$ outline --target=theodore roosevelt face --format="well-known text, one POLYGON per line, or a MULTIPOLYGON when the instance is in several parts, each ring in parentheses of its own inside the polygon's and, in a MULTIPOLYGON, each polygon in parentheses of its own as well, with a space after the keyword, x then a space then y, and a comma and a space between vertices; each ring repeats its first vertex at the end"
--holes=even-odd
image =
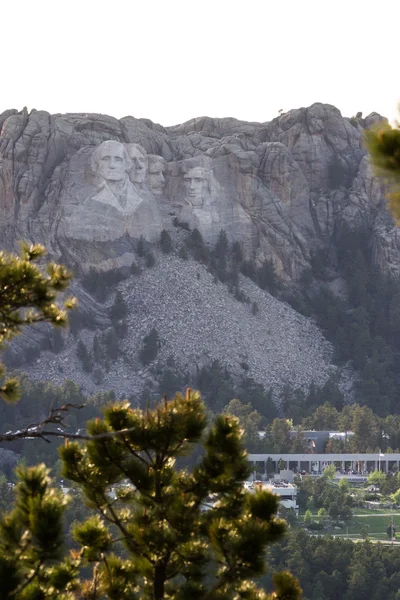
POLYGON ((148 176, 149 182, 149 186, 154 195, 162 195, 165 185, 165 181, 164 172, 166 167, 164 161, 161 159, 149 159, 148 176))

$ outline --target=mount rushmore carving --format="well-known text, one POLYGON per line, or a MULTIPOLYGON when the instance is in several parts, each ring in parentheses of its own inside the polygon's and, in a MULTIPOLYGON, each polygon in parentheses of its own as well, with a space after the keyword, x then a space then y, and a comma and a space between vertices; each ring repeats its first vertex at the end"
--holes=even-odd
POLYGON ((270 258, 283 278, 296 279, 309 264, 311 253, 328 242, 341 220, 353 223, 365 218, 375 226, 376 259, 397 265, 399 261, 397 234, 385 210, 382 186, 371 173, 362 142, 364 128, 382 117, 374 114, 356 123, 343 117, 337 109, 329 105, 315 104, 311 107, 291 111, 267 123, 247 123, 229 119, 196 119, 179 126, 167 128, 130 117, 119 120, 101 115, 80 114, 50 115, 43 111, 7 111, 0 116, 0 243, 12 249, 20 238, 45 244, 54 256, 86 268, 91 265, 106 267, 129 263, 136 240, 142 236, 150 242, 156 241, 163 229, 172 229, 174 219, 198 228, 206 241, 213 243, 223 228, 231 241, 240 240, 246 253, 258 259, 270 258))

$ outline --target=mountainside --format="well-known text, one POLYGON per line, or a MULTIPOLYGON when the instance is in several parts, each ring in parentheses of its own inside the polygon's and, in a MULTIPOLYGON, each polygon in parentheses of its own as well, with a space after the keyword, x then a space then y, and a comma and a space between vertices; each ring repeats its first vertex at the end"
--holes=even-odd
MULTIPOLYGON (((78 296, 80 307, 70 331, 60 336, 40 329, 23 334, 9 353, 9 361, 36 378, 74 379, 89 391, 114 388, 121 394, 136 394, 153 389, 167 367, 191 376, 217 359, 236 377, 250 377, 267 388, 281 389, 285 383, 305 389, 313 382, 321 385, 339 369, 332 364, 333 349, 311 318, 301 315, 282 300, 293 299, 308 275, 308 285, 318 286, 316 263, 324 262, 324 284, 342 299, 349 292, 337 265, 336 253, 343 230, 367 229, 372 263, 382 271, 398 276, 400 265, 400 242, 397 229, 386 211, 382 184, 371 172, 363 142, 363 130, 383 118, 376 114, 344 118, 334 106, 318 104, 288 112, 268 123, 250 123, 229 119, 199 118, 168 129, 147 120, 128 117, 118 120, 104 115, 86 114, 51 115, 43 111, 7 111, 0 115, 0 244, 7 249, 16 249, 18 239, 44 243, 52 258, 70 265, 77 277, 72 290, 78 296), (240 249, 241 257, 237 261, 220 248, 225 243, 240 249), (112 316, 117 288, 124 305, 120 316, 112 316), (270 296, 275 276, 280 287, 279 299, 270 296), (148 361, 141 353, 146 345, 150 347, 148 361)), ((345 385, 342 368, 338 376, 345 385)))
MULTIPOLYGON (((238 302, 222 282, 214 282, 213 276, 200 264, 157 253, 155 266, 118 284, 127 308, 123 337, 114 336, 118 347, 117 358, 113 359, 111 351, 109 365, 104 369, 105 359, 94 361, 93 369, 85 373, 76 351, 77 342, 70 337, 65 350, 58 355, 46 350, 26 369, 33 378, 41 379, 45 376, 58 383, 71 378, 92 394, 100 389, 114 389, 121 395, 140 395, 145 387, 152 389, 152 383, 169 366, 193 379, 199 370, 217 360, 226 365, 231 373, 250 377, 268 387, 279 389, 288 381, 294 386, 307 388, 312 381, 321 386, 336 369, 330 365, 332 349, 312 320, 302 316, 285 303, 278 300, 246 278, 241 278, 241 288, 250 302, 238 302), (145 338, 154 329, 158 335, 156 357, 149 365, 143 365, 139 355, 145 338), (102 372, 97 386, 93 376, 99 366, 102 372), (258 314, 251 312, 255 302, 258 314)), ((94 339, 100 327, 93 330, 81 330, 79 336, 90 353, 96 354, 94 339)), ((111 342, 107 339, 114 327, 103 327, 105 358, 111 342)))

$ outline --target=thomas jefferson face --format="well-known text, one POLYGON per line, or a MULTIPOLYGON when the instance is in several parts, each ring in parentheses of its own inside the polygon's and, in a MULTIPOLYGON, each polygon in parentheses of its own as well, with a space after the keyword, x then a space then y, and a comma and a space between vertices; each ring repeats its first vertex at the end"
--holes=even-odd
POLYGON ((149 186, 154 195, 162 195, 165 185, 165 178, 163 173, 165 169, 164 164, 160 161, 155 161, 149 164, 149 176, 148 174, 149 182, 149 186))
POLYGON ((138 148, 133 145, 127 147, 127 151, 132 162, 132 168, 130 172, 130 178, 132 182, 137 183, 143 183, 146 175, 147 163, 147 159, 145 155, 138 148))
POLYGON ((203 199, 204 186, 206 178, 205 175, 205 170, 201 167, 194 167, 187 172, 184 176, 186 191, 190 201, 193 206, 202 206, 204 198, 203 199))
POLYGON ((97 173, 107 181, 115 182, 124 180, 126 177, 126 163, 123 145, 118 142, 112 141, 108 141, 102 143, 98 149, 97 165, 98 163, 97 173))

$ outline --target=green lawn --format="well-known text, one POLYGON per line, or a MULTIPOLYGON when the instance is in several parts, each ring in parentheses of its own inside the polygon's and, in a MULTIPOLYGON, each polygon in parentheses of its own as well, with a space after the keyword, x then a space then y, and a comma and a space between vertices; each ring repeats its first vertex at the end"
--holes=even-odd
MULTIPOLYGON (((381 534, 387 537, 386 533, 386 529, 390 522, 390 516, 384 515, 370 514, 363 517, 354 517, 353 521, 349 525, 349 533, 359 533, 361 528, 366 527, 372 536, 376 538, 376 534, 381 534)), ((395 525, 398 532, 400 532, 400 515, 393 516, 393 521, 395 525)))
MULTIPOLYGON (((364 528, 368 530, 370 539, 378 539, 387 540, 389 539, 386 533, 386 530, 390 522, 391 517, 383 514, 377 514, 378 511, 368 511, 364 509, 358 513, 366 516, 355 517, 344 527, 341 529, 335 529, 330 526, 330 520, 325 517, 324 521, 327 527, 319 531, 315 531, 316 534, 328 534, 338 536, 345 536, 347 535, 356 536, 360 535, 360 530, 364 528)), ((392 517, 397 531, 396 538, 400 540, 400 514, 398 513, 392 517)), ((297 521, 302 524, 304 520, 304 516, 302 514, 297 521)), ((315 515, 313 515, 314 520, 321 520, 315 515)))
POLYGON ((398 509, 377 509, 371 510, 373 509, 358 508, 360 509, 352 507, 354 508, 352 509, 354 514, 364 515, 373 515, 386 514, 391 513, 400 515, 400 510, 398 509))

